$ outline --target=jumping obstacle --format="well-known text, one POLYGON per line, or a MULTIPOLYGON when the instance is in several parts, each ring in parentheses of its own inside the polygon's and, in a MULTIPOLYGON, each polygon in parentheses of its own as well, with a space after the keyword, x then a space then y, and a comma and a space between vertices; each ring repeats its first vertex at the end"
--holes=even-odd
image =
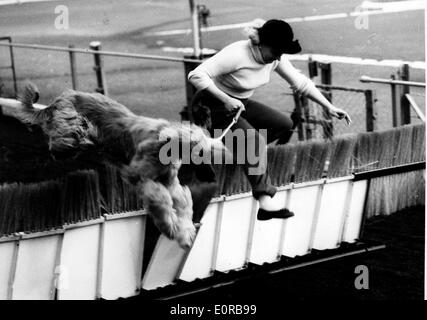
MULTIPOLYGON (((42 221, 35 227, 31 223, 0 238, 0 299, 113 299, 133 296, 143 291, 154 291, 181 281, 190 282, 211 277, 217 272, 227 273, 236 270, 244 270, 249 265, 260 265, 281 260, 284 256, 292 260, 302 256, 310 260, 313 251, 339 249, 348 243, 357 243, 362 240, 364 220, 373 215, 389 213, 396 209, 424 203, 425 173, 425 126, 406 126, 385 132, 361 134, 328 142, 310 142, 269 149, 269 167, 272 180, 279 188, 274 200, 283 204, 296 213, 294 217, 284 220, 256 221, 257 206, 239 169, 223 166, 218 172, 220 195, 211 201, 202 219, 193 247, 186 252, 174 242, 161 235, 156 242, 153 250, 149 249, 149 221, 144 211, 133 209, 129 212, 113 213, 138 204, 117 199, 126 196, 126 192, 116 193, 108 186, 119 182, 106 178, 101 187, 89 187, 94 197, 98 191, 104 194, 105 207, 111 211, 98 216, 68 218, 61 214, 62 226, 36 232, 32 229, 42 229, 42 221)), ((25 217, 4 211, 14 209, 2 206, 0 210, 0 226, 3 233, 25 217)), ((0 187, 0 206, 21 188, 20 184, 6 183, 0 187)), ((32 197, 22 198, 20 202, 30 201, 26 212, 36 205, 37 195, 32 197)), ((37 212, 52 210, 38 203, 37 212)))

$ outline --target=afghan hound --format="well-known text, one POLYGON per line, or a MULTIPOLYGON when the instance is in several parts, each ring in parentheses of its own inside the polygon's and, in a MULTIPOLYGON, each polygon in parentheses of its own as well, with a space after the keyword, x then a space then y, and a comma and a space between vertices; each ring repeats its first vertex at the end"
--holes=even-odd
POLYGON ((136 187, 143 201, 144 207, 160 231, 171 239, 176 239, 182 248, 190 247, 195 237, 195 227, 192 221, 192 198, 189 188, 180 184, 177 174, 181 165, 182 155, 165 164, 160 161, 159 155, 162 147, 169 142, 189 145, 189 150, 197 150, 201 152, 220 152, 226 154, 222 142, 211 138, 200 128, 192 124, 185 125, 178 122, 172 122, 162 119, 155 119, 137 115, 121 104, 103 95, 96 93, 88 93, 71 90, 65 92, 54 100, 49 106, 42 108, 35 104, 39 96, 37 88, 29 83, 25 88, 22 96, 16 100, 0 98, 0 103, 3 107, 3 114, 14 117, 28 125, 36 125, 41 127, 52 155, 82 150, 95 146, 101 149, 108 161, 119 168, 123 177, 136 187))

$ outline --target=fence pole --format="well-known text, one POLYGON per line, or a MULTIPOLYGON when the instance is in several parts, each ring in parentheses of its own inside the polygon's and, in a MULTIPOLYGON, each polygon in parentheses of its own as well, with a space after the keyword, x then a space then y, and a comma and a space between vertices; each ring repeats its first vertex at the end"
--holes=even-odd
MULTIPOLYGON (((97 86, 96 91, 107 96, 108 92, 106 83, 105 78, 104 71, 102 67, 102 62, 101 55, 97 53, 94 53, 94 60, 95 64, 94 68, 97 80, 97 86)), ((94 41, 90 43, 90 49, 96 51, 100 51, 101 49, 101 42, 97 41, 94 41)))
POLYGON ((295 111, 298 115, 300 119, 301 119, 297 125, 298 139, 299 141, 303 141, 304 139, 304 127, 302 121, 303 117, 302 112, 301 99, 299 95, 295 92, 293 94, 295 106, 295 111))
MULTIPOLYGON (((396 84, 392 83, 390 84, 391 88, 391 95, 392 111, 393 127, 397 127, 400 123, 400 112, 398 111, 398 107, 396 99, 396 84)), ((395 75, 391 75, 391 80, 395 80, 395 75)))
POLYGON ((16 98, 18 93, 17 86, 16 72, 14 60, 14 55, 12 43, 12 38, 9 36, 5 36, 7 37, 0 37, 0 41, 7 40, 9 43, 9 53, 10 57, 11 65, 4 68, 11 68, 12 72, 13 82, 14 93, 14 97, 16 98))
POLYGON ((199 16, 198 12, 197 7, 194 0, 189 0, 190 9, 192 25, 193 37, 194 52, 193 55, 198 58, 201 58, 200 37, 200 33, 199 16))
MULTIPOLYGON (((197 67, 200 63, 196 62, 191 62, 185 61, 184 64, 184 72, 186 88, 186 100, 187 106, 190 106, 193 97, 197 90, 188 80, 188 74, 197 67)), ((193 59, 196 56, 185 56, 185 58, 193 59)))
MULTIPOLYGON (((17 85, 16 72, 14 60, 14 55, 13 48, 14 47, 10 46, 10 50, 11 66, 13 79, 14 87, 15 97, 17 97, 18 92, 17 85)), ((9 37, 9 43, 13 42, 12 41, 11 37, 9 37)))
POLYGON ((376 131, 376 113, 375 106, 376 98, 376 94, 374 90, 366 90, 365 92, 366 104, 366 128, 367 132, 374 131, 376 131))
MULTIPOLYGON (((69 51, 70 69, 71 74, 72 86, 73 90, 77 90, 78 85, 77 76, 76 65, 75 54, 73 51, 69 51)), ((74 48, 74 45, 69 45, 69 48, 72 49, 74 48)))
MULTIPOLYGON (((194 95, 197 91, 197 90, 188 80, 188 74, 202 63, 202 61, 211 57, 216 53, 211 53, 213 54, 205 54, 200 58, 204 60, 200 61, 186 61, 184 60, 183 65, 184 63, 184 72, 186 88, 186 98, 187 106, 190 106, 192 100, 194 95)), ((199 59, 199 57, 191 56, 184 56, 184 59, 191 59, 191 60, 195 59, 199 59)))
MULTIPOLYGON (((331 63, 318 63, 319 67, 321 70, 321 83, 324 85, 332 85, 332 80, 331 63)), ((327 131, 331 134, 329 135, 333 136, 333 125, 332 118, 329 114, 324 112, 323 114, 325 119, 330 121, 329 123, 324 126, 328 126, 327 131)), ((327 88, 321 91, 324 96, 328 99, 328 101, 332 103, 332 94, 331 89, 327 88)), ((324 135, 325 139, 326 138, 328 137, 324 135)))
MULTIPOLYGON (((403 85, 401 86, 400 95, 400 101, 401 109, 400 107, 401 117, 401 121, 400 125, 410 124, 411 119, 410 118, 410 104, 405 95, 410 93, 410 87, 407 85, 403 85)), ((400 79, 404 81, 409 81, 409 65, 407 64, 403 64, 400 69, 399 76, 400 74, 400 79)))
POLYGON ((311 115, 311 111, 309 107, 308 97, 302 96, 300 98, 301 104, 301 108, 304 113, 304 116, 306 120, 305 129, 306 136, 306 140, 311 140, 313 137, 313 132, 315 132, 316 128, 316 124, 312 123, 310 120, 312 119, 311 115))

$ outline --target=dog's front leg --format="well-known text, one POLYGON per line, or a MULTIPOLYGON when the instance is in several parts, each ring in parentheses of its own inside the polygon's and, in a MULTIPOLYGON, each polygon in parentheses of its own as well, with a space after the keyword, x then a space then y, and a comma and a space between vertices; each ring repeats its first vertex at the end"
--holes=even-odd
POLYGON ((140 189, 142 196, 144 207, 149 215, 153 218, 154 223, 161 232, 171 239, 176 239, 178 234, 179 224, 175 209, 173 207, 173 201, 167 188, 162 183, 151 180, 146 180, 148 181, 138 183, 138 189, 140 189))
POLYGON ((178 219, 177 240, 182 247, 190 248, 195 238, 196 230, 192 220, 193 214, 193 206, 192 197, 189 187, 181 185, 177 177, 175 177, 172 182, 168 187, 169 192, 173 201, 173 208, 175 209, 178 219))

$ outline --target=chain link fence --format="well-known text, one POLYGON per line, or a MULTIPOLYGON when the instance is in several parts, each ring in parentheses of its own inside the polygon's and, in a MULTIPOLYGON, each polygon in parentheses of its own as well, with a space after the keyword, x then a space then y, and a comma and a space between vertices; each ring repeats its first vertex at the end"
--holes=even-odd
POLYGON ((375 91, 335 86, 323 85, 317 85, 318 88, 331 103, 345 110, 350 116, 352 120, 352 124, 348 126, 346 120, 340 120, 331 116, 323 110, 321 106, 303 97, 294 97, 296 105, 294 113, 300 114, 300 122, 297 129, 299 140, 330 138, 344 134, 371 131, 375 130, 376 111, 375 110, 375 91))

